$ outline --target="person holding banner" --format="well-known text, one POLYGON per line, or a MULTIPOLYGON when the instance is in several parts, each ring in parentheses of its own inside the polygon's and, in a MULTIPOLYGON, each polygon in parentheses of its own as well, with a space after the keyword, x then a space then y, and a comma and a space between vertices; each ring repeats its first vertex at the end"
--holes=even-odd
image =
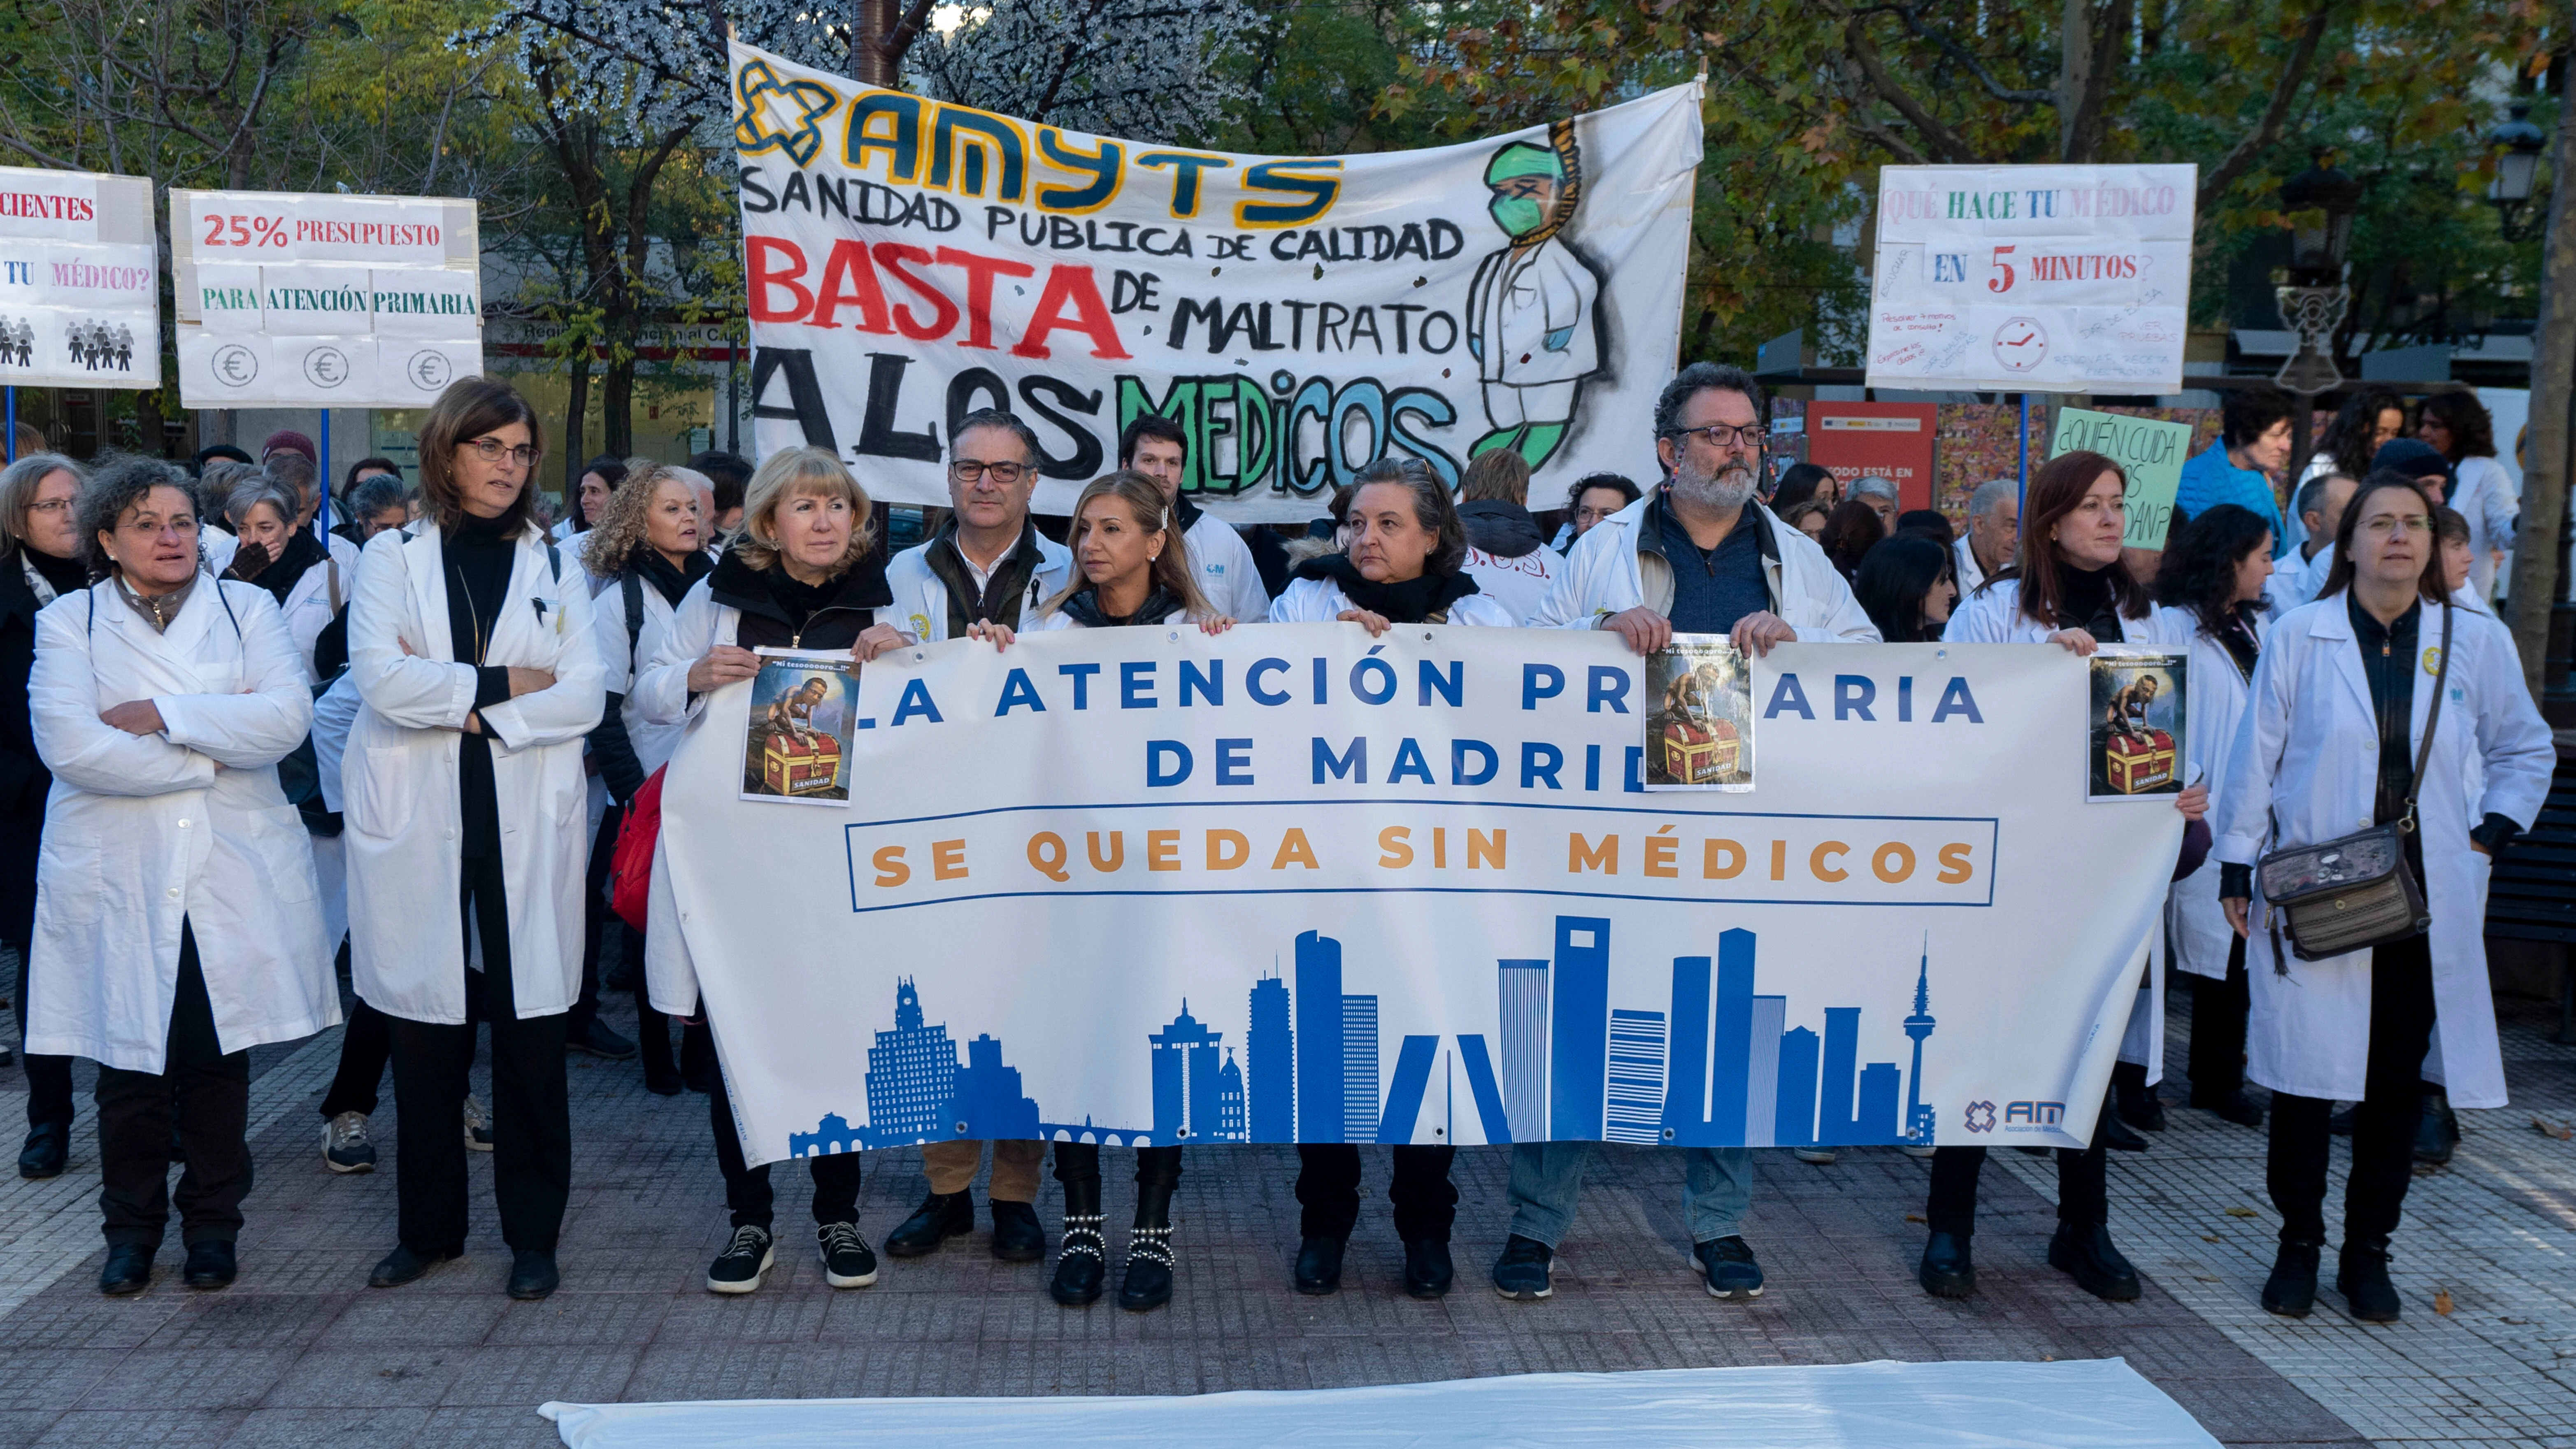
POLYGON ((1187 457, 1187 436, 1177 423, 1157 413, 1143 413, 1128 424, 1120 437, 1120 467, 1144 474, 1160 487, 1169 506, 1178 510, 1181 536, 1202 593, 1220 614, 1247 623, 1266 621, 1271 604, 1249 545, 1232 526, 1196 507, 1180 488, 1187 457))
MULTIPOLYGON (((610 763, 613 774, 642 784, 647 750, 665 763, 713 691, 758 674, 758 648, 846 651, 862 663, 916 640, 882 619, 892 599, 870 527, 872 501, 843 464, 822 448, 774 451, 756 470, 747 489, 743 533, 711 570, 700 571, 656 631, 658 640, 621 703, 620 715, 645 731, 631 742, 633 767, 610 763)), ((720 1063, 709 1093, 710 1123, 731 1217, 732 1237, 707 1271, 706 1287, 717 1294, 754 1293, 775 1261, 770 1165, 748 1166, 720 1063)), ((656 577, 638 593, 668 599, 673 576, 699 567, 679 556, 694 547, 694 533, 683 540, 679 500, 687 481, 650 464, 611 497, 608 552, 640 524, 651 558, 629 543, 621 563, 656 577)), ((879 1275, 876 1254, 858 1231, 862 1156, 845 1153, 811 1156, 812 1209, 825 1280, 838 1289, 870 1286, 879 1275)), ((665 868, 657 861, 644 948, 649 1008, 670 1016, 699 1019, 704 1013, 696 975, 676 919, 665 868)), ((620 652, 641 647, 626 640, 624 610, 613 607, 598 626, 612 680, 620 652)))
MULTIPOLYGON (((1465 627, 1515 627, 1519 621, 1483 594, 1465 570, 1467 532, 1447 489, 1421 459, 1386 457, 1361 468, 1343 503, 1349 550, 1302 561, 1272 610, 1271 623, 1355 622, 1375 637, 1398 625, 1441 624, 1465 627)), ((1456 1148, 1444 1145, 1395 1145, 1389 1197, 1405 1255, 1404 1288, 1414 1298, 1445 1296, 1455 1280, 1449 1243, 1458 1195, 1449 1173, 1456 1148)), ((1346 1246, 1360 1213, 1361 1154, 1355 1143, 1300 1143, 1295 1195, 1301 1206, 1301 1243, 1291 1276, 1296 1292, 1329 1295, 1340 1285, 1346 1246)))
MULTIPOLYGON (((2249 510, 2221 503, 2172 532, 2161 557, 2154 590, 2160 605, 2188 613, 2198 626, 2191 636, 2186 738, 2203 782, 2223 782, 2252 677, 2270 621, 2264 603, 2274 575, 2269 525, 2249 510)), ((2244 1091, 2244 1054, 2249 993, 2243 940, 2229 927, 2217 896, 2221 867, 2207 861, 2171 885, 2165 927, 2175 963, 2190 984, 2192 1007, 2188 1104, 2245 1127, 2261 1127, 2265 1113, 2244 1091)))
MULTIPOLYGON (((1755 499, 1767 439, 1760 386, 1740 370, 1699 361, 1683 369, 1659 394, 1653 421, 1659 459, 1668 474, 1660 487, 1583 535, 1532 626, 1610 629, 1641 657, 1666 647, 1676 633, 1728 636, 1740 650, 1759 656, 1777 644, 1796 641, 1880 642, 1878 630, 1821 548, 1797 530, 1783 526, 1755 499)), ((1508 1193, 1514 1209, 1507 1241, 1491 1272, 1493 1286, 1505 1297, 1530 1301, 1551 1295, 1553 1253, 1572 1223, 1590 1143, 1515 1143, 1508 1193)), ((1749 1207, 1753 1175, 1748 1148, 1685 1147, 1683 1211, 1708 1293, 1721 1299, 1760 1296, 1764 1276, 1739 1227, 1749 1207)))
MULTIPOLYGON (((1952 615, 1942 639, 1949 643, 2053 643, 2082 658, 2105 644, 2151 644, 2187 650, 2199 621, 2184 611, 2157 608, 2123 561, 2126 473, 2104 454, 2079 450, 2059 455, 2033 473, 2027 494, 2020 561, 1992 578, 1952 615)), ((2047 1259, 2092 1294, 2113 1301, 2132 1301, 2142 1292, 2136 1270, 2115 1246, 2108 1231, 2106 1147, 2119 1129, 2115 1112, 2105 1104, 2088 1148, 2058 1148, 2059 1222, 2047 1259)), ((1939 1297, 1966 1297, 1975 1287, 1972 1253, 1977 1180, 1987 1155, 1983 1146, 1940 1146, 1935 1149, 1926 1214, 1931 1232, 1917 1274, 1922 1287, 1939 1297)), ((2115 1084, 2133 1090, 2153 1087, 2162 1076, 2162 952, 2150 946, 2146 973, 2114 1073, 2115 1084)), ((2203 817, 2210 790, 2196 781, 2174 798, 2188 821, 2203 817)))
POLYGON ((579 992, 585 839, 583 746, 604 705, 589 590, 537 528, 531 477, 543 446, 534 410, 506 383, 469 377, 449 386, 420 429, 420 479, 428 516, 415 538, 381 532, 368 544, 350 613, 350 672, 362 701, 346 742, 343 771, 353 979, 358 995, 386 1016, 398 1112, 398 1244, 370 1272, 371 1287, 406 1285, 463 1251, 467 1222, 466 1143, 449 1114, 466 1094, 466 1063, 478 1010, 491 1029, 494 1181, 504 1239, 514 1255, 505 1290, 516 1299, 544 1299, 560 1282, 554 1255, 569 1191, 571 1144, 564 1062, 565 1014, 579 992))
POLYGON ((14 995, 21 1053, 28 1081, 27 1131, 17 1165, 21 1178, 38 1181, 58 1176, 64 1169, 75 1108, 71 1058, 63 1055, 24 1053, 29 951, 38 894, 38 870, 50 776, 34 742, 26 685, 34 662, 38 612, 58 597, 82 591, 91 582, 74 510, 87 475, 75 461, 56 453, 24 452, 0 474, 0 537, 12 546, 0 558, 0 674, 14 700, 0 723, 0 937, 19 953, 14 995))
POLYGON ((110 1296, 144 1291, 176 1201, 190 1288, 230 1286, 253 1164, 246 1138, 251 1047, 308 1036, 340 1020, 329 952, 322 938, 311 852, 274 767, 309 730, 312 701, 275 603, 258 588, 200 575, 194 502, 166 464, 133 458, 102 469, 80 495, 80 528, 104 581, 40 614, 29 692, 35 745, 52 774, 30 959, 29 1044, 35 1051, 98 1061, 96 1093, 106 1259, 98 1284, 110 1296), (167 1185, 174 1131, 186 1167, 173 1195, 167 1185))
POLYGON ((2495 618, 2450 603, 2433 525, 2434 502, 2413 479, 2378 471, 2362 481, 2335 539, 2336 563, 2319 600, 2274 623, 2250 684, 2250 699, 2230 755, 2214 852, 2225 867, 2219 893, 2230 923, 2245 941, 2251 992, 2248 1076, 2273 1092, 2266 1182, 2282 1221, 2278 1254, 2260 1301, 2272 1313, 2302 1317, 2313 1308, 2325 1229, 2329 1114, 2336 1099, 2357 1101, 2336 1286, 2357 1320, 2396 1322, 2402 1304, 2389 1276, 2390 1244, 2412 1178, 2424 1069, 2434 1067, 2455 1106, 2503 1107, 2506 1093, 2482 934, 2492 855, 2536 818, 2556 760, 2548 728, 2532 703, 2510 633, 2495 618), (2400 821, 2403 863, 2418 882, 2429 930, 2326 956, 2293 951, 2298 929, 2277 907, 2254 905, 2257 862, 2286 848, 2317 846, 2400 821))

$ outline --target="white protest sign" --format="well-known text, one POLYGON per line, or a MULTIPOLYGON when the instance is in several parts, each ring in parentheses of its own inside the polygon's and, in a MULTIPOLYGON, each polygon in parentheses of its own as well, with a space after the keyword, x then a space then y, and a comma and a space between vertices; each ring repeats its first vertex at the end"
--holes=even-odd
POLYGON ((2032 646, 1781 646, 1752 667, 1762 766, 1752 793, 1646 794, 1641 721, 1655 708, 1638 658, 1599 631, 1273 624, 1208 636, 1185 626, 1026 633, 1005 652, 965 640, 885 654, 860 670, 843 803, 830 808, 746 799, 746 765, 801 748, 744 683, 710 698, 668 769, 660 844, 672 902, 652 930, 681 932, 697 975, 677 999, 657 966, 657 1004, 708 1010, 751 1161, 976 1136, 1130 1143, 1612 1141, 1690 1145, 1929 1142, 2075 1146, 2089 1137, 2161 909, 2183 822, 2175 810, 2083 803, 2092 708, 2084 660, 2032 646), (1924 761, 1897 791, 1853 759, 1924 761))
POLYGON ((189 407, 287 406, 424 407, 452 380, 482 372, 477 214, 475 202, 430 198, 173 190, 170 197, 182 396, 189 407))
POLYGON ((1985 389, 2035 392, 2156 394, 2180 389, 2189 293, 2197 167, 2189 165, 1893 166, 1882 168, 1866 379, 1871 387, 1985 389))
POLYGON ((1183 489, 1226 522, 1310 519, 1358 469, 1386 454, 1419 456, 1453 484, 1478 451, 1516 449, 1536 470, 1535 496, 1561 496, 1572 479, 1599 470, 1654 477, 1651 405, 1676 366, 1700 121, 1697 84, 1499 137, 1441 149, 1301 158, 1234 155, 1091 135, 851 82, 738 44, 732 47, 758 447, 824 446, 850 462, 881 501, 946 505, 945 442, 968 411, 1006 406, 1042 440, 1039 512, 1067 512, 1081 484, 1112 467, 1122 427, 1146 411, 1172 417, 1189 437, 1183 489))
POLYGON ((161 385, 157 265, 150 180, 144 178, 0 166, 0 384, 149 389, 161 385))

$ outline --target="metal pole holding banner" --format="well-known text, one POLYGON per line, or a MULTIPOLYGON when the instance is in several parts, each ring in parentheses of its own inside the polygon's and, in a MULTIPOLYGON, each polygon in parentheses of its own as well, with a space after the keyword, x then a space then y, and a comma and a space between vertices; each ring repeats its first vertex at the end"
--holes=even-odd
POLYGON ((9 385, 5 390, 6 398, 5 404, 7 439, 5 445, 7 462, 16 462, 17 430, 17 388, 9 385))
POLYGON ((2029 475, 2029 458, 2030 398, 2028 392, 2017 394, 2019 410, 2018 444, 2019 448, 2017 510, 2026 497, 2029 475))
POLYGON ((317 536, 327 538, 330 528, 330 509, 332 497, 329 480, 331 475, 331 409, 326 405, 320 411, 317 478, 318 499, 316 519, 317 536))

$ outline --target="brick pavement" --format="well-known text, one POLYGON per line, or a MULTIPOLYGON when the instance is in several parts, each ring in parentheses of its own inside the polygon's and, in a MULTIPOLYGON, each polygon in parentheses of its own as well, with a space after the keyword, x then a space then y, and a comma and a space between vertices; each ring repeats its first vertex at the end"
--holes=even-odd
MULTIPOLYGON (((2150 1278, 2141 1303, 2101 1304, 2046 1267, 2048 1164, 2001 1152, 1983 1187, 1979 1295, 1963 1304, 1930 1299, 1912 1285, 1926 1164, 1889 1149, 1849 1151, 1829 1169, 1764 1152, 1750 1234, 1771 1290, 1749 1306, 1707 1299, 1689 1268, 1675 1165, 1649 1150, 1604 1148, 1548 1303, 1507 1304, 1482 1285, 1506 1221, 1501 1150, 1460 1153, 1459 1291, 1436 1305, 1404 1299, 1383 1199, 1370 1204, 1338 1297, 1302 1299, 1285 1282, 1294 1245, 1293 1152, 1270 1148, 1193 1151, 1176 1206, 1182 1266, 1177 1302, 1157 1315, 1060 1309, 1044 1297, 1045 1268, 994 1264, 980 1233, 927 1260, 889 1263, 876 1288, 837 1293, 823 1284, 801 1226, 801 1170, 780 1168, 781 1264, 758 1295, 723 1300, 702 1291, 703 1268, 725 1234, 702 1097, 649 1098, 633 1065, 574 1060, 575 1180, 559 1294, 543 1304, 512 1304, 497 1291, 505 1269, 481 1159, 470 1257, 402 1291, 366 1290, 364 1271, 391 1242, 392 1175, 335 1177, 318 1161, 313 1105, 335 1059, 337 1033, 263 1055, 252 1114, 261 1180, 250 1201, 238 1287, 197 1295, 165 1282, 129 1301, 95 1293, 94 1156, 84 1096, 72 1170, 54 1183, 0 1185, 0 1447, 40 1443, 539 1445, 554 1442, 536 1402, 755 1396, 1179 1392, 1345 1385, 1520 1372, 1853 1361, 2124 1356, 2231 1445, 2466 1439, 2555 1443, 2575 1403, 2556 1364, 2576 1199, 2568 1145, 2529 1131, 2525 1112, 2473 1115, 2459 1166, 2420 1184, 2398 1269, 2411 1317, 2396 1330, 2365 1329, 2324 1308, 2305 1325, 2276 1325, 2251 1307, 2268 1211, 2259 1198, 2259 1139, 2181 1112, 2156 1151, 2114 1166, 2115 1230, 2150 1278), (2425 1308, 2434 1277, 2454 1286, 2451 1318, 2425 1308)), ((2518 1098, 2576 1117, 2576 1056, 2517 1022, 2509 1040, 2518 1098)), ((861 1209, 872 1241, 902 1216, 922 1190, 915 1153, 875 1158, 861 1209)), ((0 1071, 0 1120, 16 1121, 22 1081, 0 1071)), ((1385 1183, 1383 1150, 1369 1149, 1371 1191, 1385 1183)), ((391 1143, 390 1101, 374 1129, 391 1143)), ((1113 1221, 1129 1199, 1113 1182, 1113 1221)))

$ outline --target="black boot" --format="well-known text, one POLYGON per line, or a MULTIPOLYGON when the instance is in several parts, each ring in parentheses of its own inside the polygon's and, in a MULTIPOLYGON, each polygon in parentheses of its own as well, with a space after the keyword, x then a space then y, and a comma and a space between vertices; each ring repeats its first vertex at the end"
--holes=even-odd
POLYGON ((1173 1292, 1175 1260, 1171 1244, 1170 1205, 1175 1183, 1139 1183, 1137 1205, 1128 1258, 1123 1273, 1118 1301, 1121 1308, 1133 1312, 1149 1311, 1169 1303, 1173 1292))
POLYGON ((1105 1240, 1103 1236, 1102 1187, 1098 1178, 1063 1183, 1065 1206, 1060 1256, 1049 1291, 1056 1302, 1067 1307, 1088 1305, 1101 1297, 1105 1275, 1105 1240))
POLYGON ((2287 1317, 2305 1317, 2311 1312, 2316 1294, 2322 1244, 2315 1241, 2284 1239, 2280 1245, 2273 1268, 2261 1294, 2261 1306, 2269 1312, 2287 1317))
POLYGON ((30 1128, 18 1160, 18 1169, 22 1178, 29 1180, 46 1180, 62 1174, 67 1157, 68 1125, 61 1123, 43 1123, 30 1128))
POLYGON ((974 1220, 971 1190, 950 1194, 930 1193, 909 1217, 888 1236, 884 1245, 890 1255, 899 1258, 919 1257, 937 1251, 946 1239, 972 1232, 974 1220))
POLYGON ((2450 1161, 2460 1137, 2456 1114, 2447 1101, 2447 1092, 2427 1091, 2422 1096, 2422 1103, 2413 1155, 2417 1162, 2432 1165, 2445 1165, 2450 1161))
POLYGON ((2095 1131, 2097 1140, 2109 1148, 2127 1151, 2144 1151, 2150 1146, 2147 1139, 2132 1127, 2119 1110, 2115 1093, 2108 1093, 2098 1116, 2095 1131))
POLYGON ((2087 1291, 2108 1301, 2131 1301, 2139 1298, 2142 1290, 2137 1273, 2112 1242, 2106 1226, 2061 1222, 2047 1252, 2050 1265, 2068 1273, 2087 1291))
POLYGON ((1955 1299, 1967 1297, 1976 1288, 1970 1235, 1935 1231, 1930 1234, 1918 1270, 1918 1282, 1928 1292, 1936 1296, 1955 1299))
POLYGON ((1297 1293, 1313 1296, 1329 1295, 1336 1291, 1341 1279, 1346 1242, 1343 1237, 1304 1237, 1294 1264, 1292 1282, 1297 1293))
POLYGON ((2348 1239, 2340 1253, 2336 1290, 2346 1296, 2349 1315, 2362 1322, 2387 1323, 2399 1321, 2403 1306, 2389 1274, 2388 1240, 2383 1237, 2356 1241, 2348 1239))
POLYGON ((2166 1117, 2156 1087, 2147 1084, 2145 1064, 2140 1063, 2117 1062, 2111 1077, 2117 1116, 2129 1125, 2144 1131, 2161 1132, 2167 1129, 2166 1117))

